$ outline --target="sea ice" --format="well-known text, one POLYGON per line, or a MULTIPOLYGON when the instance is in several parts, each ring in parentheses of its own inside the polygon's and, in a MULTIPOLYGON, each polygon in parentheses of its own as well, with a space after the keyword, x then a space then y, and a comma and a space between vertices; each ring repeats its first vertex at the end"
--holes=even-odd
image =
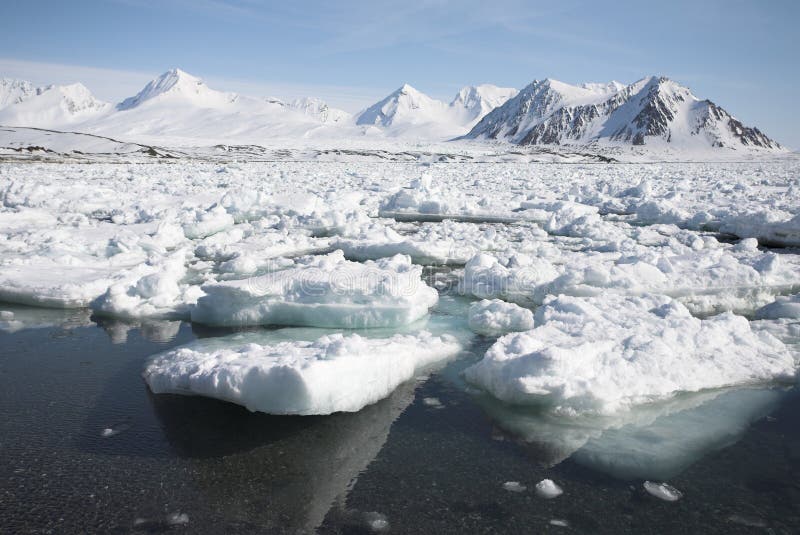
POLYGON ((547 499, 552 499, 557 497, 564 493, 563 492, 562 488, 555 483, 549 479, 544 479, 535 485, 536 495, 542 498, 547 499))
POLYGON ((756 319, 777 319, 781 318, 800 319, 800 294, 788 296, 780 296, 776 298, 774 302, 768 304, 756 310, 755 315, 756 319))
POLYGON ((531 311, 512 303, 507 303, 498 299, 482 300, 472 305, 469 311, 469 327, 475 333, 487 336, 499 336, 512 332, 526 331, 534 328, 534 317, 531 311))
POLYGON ((527 332, 506 335, 498 340, 486 353, 482 360, 465 371, 466 379, 504 401, 516 404, 545 404, 568 414, 588 412, 610 413, 636 405, 669 398, 681 392, 790 379, 796 373, 794 360, 784 344, 766 332, 752 331, 745 317, 725 313, 702 320, 692 316, 684 305, 665 296, 649 295, 634 297, 609 294, 601 297, 582 298, 563 296, 550 298, 535 313, 536 328, 527 332))
POLYGON ((424 331, 414 335, 397 334, 389 338, 369 339, 356 335, 330 334, 313 342, 293 341, 280 342, 269 345, 250 344, 238 345, 223 340, 207 344, 199 343, 175 349, 153 357, 145 368, 144 377, 153 392, 202 395, 240 404, 251 410, 275 414, 328 414, 341 411, 354 412, 387 396, 400 384, 413 378, 418 370, 456 354, 463 346, 450 335, 436 336, 424 331))
POLYGON ((422 268, 412 264, 409 257, 401 255, 363 263, 346 261, 341 250, 327 255, 299 259, 295 267, 248 279, 208 284, 201 287, 206 295, 200 297, 191 312, 192 320, 200 323, 231 326, 268 324, 347 328, 369 328, 405 325, 423 317, 439 298, 436 290, 426 285, 421 278, 422 268))
POLYGON ((760 209, 754 212, 728 217, 721 226, 721 230, 743 238, 757 238, 760 243, 788 247, 800 247, 800 213, 794 216, 782 211, 760 209))
POLYGON ((199 286, 186 284, 182 281, 187 275, 185 251, 179 251, 150 267, 152 272, 128 281, 111 285, 108 290, 91 304, 92 308, 100 314, 125 318, 164 318, 169 317, 188 318, 189 306, 195 303, 202 294, 199 286))
POLYGON ((527 487, 519 482, 515 481, 508 481, 501 486, 506 490, 511 492, 515 492, 519 493, 527 490, 527 487))
POLYGON ((643 485, 644 489, 650 494, 664 501, 672 502, 677 501, 683 497, 683 494, 677 489, 665 483, 656 483, 649 481, 645 481, 643 485))

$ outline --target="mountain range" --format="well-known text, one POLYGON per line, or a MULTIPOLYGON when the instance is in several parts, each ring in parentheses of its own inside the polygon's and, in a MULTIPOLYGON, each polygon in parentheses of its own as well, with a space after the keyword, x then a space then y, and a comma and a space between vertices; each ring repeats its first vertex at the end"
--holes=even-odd
POLYGON ((150 81, 139 93, 116 104, 99 101, 83 84, 37 87, 25 81, 0 79, 0 125, 69 130, 138 142, 156 139, 173 144, 256 143, 273 138, 328 139, 379 137, 435 141, 454 139, 471 140, 493 140, 518 145, 617 147, 626 146, 667 147, 678 150, 729 149, 761 152, 785 150, 755 127, 747 127, 715 103, 695 97, 689 89, 667 78, 651 76, 627 85, 618 82, 572 85, 550 79, 536 80, 519 91, 487 84, 462 88, 449 103, 434 99, 407 84, 355 115, 333 108, 317 98, 304 98, 286 102, 277 99, 245 96, 211 89, 201 79, 175 68, 150 81))

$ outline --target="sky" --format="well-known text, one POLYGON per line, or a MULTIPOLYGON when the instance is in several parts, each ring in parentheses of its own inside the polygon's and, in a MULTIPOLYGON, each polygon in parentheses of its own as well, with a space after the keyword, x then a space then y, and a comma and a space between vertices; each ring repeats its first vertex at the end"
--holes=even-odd
POLYGON ((711 99, 748 125, 754 126, 791 148, 800 149, 800 107, 797 103, 800 74, 798 67, 800 2, 792 0, 597 1, 451 0, 392 1, 126 0, 27 1, 3 0, 0 21, 0 77, 21 78, 38 84, 82 82, 101 99, 116 102, 137 93, 148 80, 175 66, 203 79, 214 89, 287 99, 312 95, 353 113, 379 100, 406 82, 434 97, 449 101, 462 86, 484 83, 521 88, 535 79, 552 78, 571 83, 617 80, 628 83, 653 74, 668 76, 691 88, 698 97, 711 99))

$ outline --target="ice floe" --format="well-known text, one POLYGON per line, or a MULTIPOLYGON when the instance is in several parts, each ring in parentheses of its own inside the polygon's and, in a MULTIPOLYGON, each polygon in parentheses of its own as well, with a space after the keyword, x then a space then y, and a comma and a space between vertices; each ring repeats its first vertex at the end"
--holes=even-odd
POLYGON ((552 499, 557 497, 564 493, 563 492, 562 488, 555 483, 549 479, 544 479, 535 485, 536 495, 542 498, 547 499, 552 499))
POLYGON ((275 414, 328 414, 341 411, 354 412, 391 394, 400 384, 413 378, 419 369, 455 355, 463 346, 450 335, 436 336, 423 331, 413 335, 398 334, 388 338, 370 339, 356 335, 330 334, 312 342, 288 341, 265 345, 251 343, 237 346, 224 343, 200 343, 172 350, 153 358, 146 367, 144 377, 153 392, 202 395, 240 404, 251 410, 275 414))
POLYGON ((677 489, 665 483, 656 483, 649 481, 645 481, 643 485, 644 489, 651 495, 664 501, 672 502, 677 501, 683 497, 683 494, 677 489))
POLYGON ((325 255, 299 259, 294 267, 247 279, 207 284, 202 287, 204 294, 190 312, 192 321, 213 325, 239 326, 244 325, 288 325, 342 328, 365 328, 402 326, 425 316, 438 299, 438 293, 421 279, 421 267, 413 265, 409 257, 401 255, 363 263, 346 261, 341 250, 325 255))
POLYGON ((526 486, 517 481, 508 481, 503 483, 502 487, 506 490, 512 492, 519 493, 523 492, 527 490, 526 486))
POLYGON ((526 331, 534 328, 534 317, 531 311, 512 303, 507 303, 498 299, 482 300, 472 305, 469 311, 469 327, 473 332, 487 336, 498 336, 512 332, 526 331))
POLYGON ((549 405, 566 414, 587 412, 610 413, 636 405, 670 398, 678 393, 788 379, 794 376, 795 362, 784 344, 768 333, 752 330, 747 319, 728 312, 702 320, 691 315, 684 305, 665 296, 622 296, 610 294, 605 296, 582 298, 565 296, 549 298, 535 313, 536 328, 528 332, 505 335, 492 346, 481 361, 466 370, 465 375, 469 381, 508 403, 549 405))
POLYGON ((781 318, 800 319, 800 294, 788 296, 780 296, 776 298, 774 302, 767 304, 755 311, 755 316, 758 319, 777 319, 781 318))

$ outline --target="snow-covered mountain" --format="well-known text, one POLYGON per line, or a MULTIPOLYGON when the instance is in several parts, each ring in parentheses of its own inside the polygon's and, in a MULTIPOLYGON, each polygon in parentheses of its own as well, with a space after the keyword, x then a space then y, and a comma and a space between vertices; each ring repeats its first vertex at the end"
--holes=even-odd
POLYGON ((265 144, 270 140, 325 139, 329 144, 347 140, 363 144, 377 142, 377 138, 440 141, 456 138, 500 140, 519 145, 565 145, 583 147, 602 152, 607 147, 646 147, 665 153, 701 152, 719 148, 760 151, 784 151, 780 145, 755 128, 748 127, 711 101, 698 99, 685 87, 664 77, 648 77, 628 85, 618 82, 572 85, 549 79, 533 82, 520 91, 487 84, 462 88, 449 103, 435 99, 406 84, 355 116, 331 107, 319 99, 307 97, 287 102, 273 98, 247 96, 211 89, 201 79, 174 68, 149 82, 137 94, 114 105, 97 100, 83 84, 37 87, 25 81, 0 79, 0 125, 59 129, 114 138, 121 141, 163 146, 207 146, 217 144, 265 144))
POLYGON ((0 83, 0 124, 18 126, 56 127, 78 123, 106 112, 110 109, 111 105, 96 99, 86 87, 79 83, 62 86, 35 87, 27 81, 3 79, 0 83))
POLYGON ((407 84, 405 84, 382 100, 362 111, 356 117, 356 124, 382 127, 391 134, 400 135, 408 133, 417 134, 422 130, 429 133, 438 132, 442 135, 459 135, 467 131, 478 120, 491 110, 500 105, 517 93, 516 89, 499 87, 491 85, 468 86, 461 89, 450 104, 430 97, 407 84))
POLYGON ((221 107, 237 101, 237 95, 233 93, 224 93, 209 88, 202 80, 179 69, 175 68, 150 81, 137 95, 126 99, 117 105, 117 110, 127 110, 144 105, 150 105, 167 101, 171 104, 190 104, 198 107, 209 108, 221 107))
POLYGON ((311 97, 305 97, 298 99, 294 99, 286 105, 318 120, 324 123, 345 123, 351 119, 352 115, 342 110, 330 107, 327 103, 319 99, 311 97))
POLYGON ((434 122, 448 122, 447 114, 448 110, 447 105, 443 102, 432 98, 408 84, 403 84, 400 88, 390 94, 382 100, 360 112, 356 117, 356 125, 371 125, 389 127, 405 124, 424 124, 434 122))
POLYGON ((30 82, 6 78, 0 79, 0 110, 11 105, 17 104, 37 94, 44 89, 35 87, 30 82))
POLYGON ((772 149, 779 150, 781 146, 756 129, 747 127, 711 101, 697 99, 689 89, 665 77, 648 77, 627 86, 614 82, 607 84, 586 84, 575 86, 549 79, 534 81, 522 90, 519 94, 488 114, 464 137, 470 139, 499 139, 522 145, 654 145, 696 150, 712 147, 772 149))
POLYGON ((451 108, 463 114, 465 123, 475 123, 491 111, 496 108, 502 105, 511 98, 517 95, 519 91, 513 88, 505 88, 496 86, 489 84, 483 84, 476 86, 467 86, 461 89, 456 95, 450 105, 451 108))

